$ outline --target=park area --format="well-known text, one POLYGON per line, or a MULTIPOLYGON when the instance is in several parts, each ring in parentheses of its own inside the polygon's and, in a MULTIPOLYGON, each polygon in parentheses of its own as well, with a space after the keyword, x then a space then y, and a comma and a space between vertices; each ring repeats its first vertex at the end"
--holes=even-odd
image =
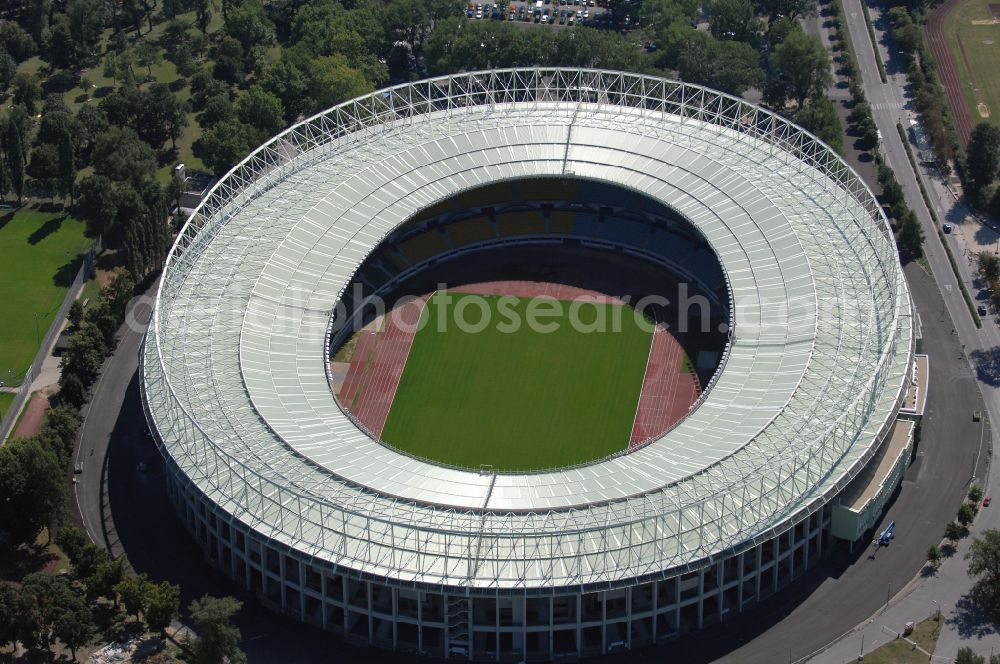
MULTIPOLYGON (((0 210, 0 380, 9 386, 18 384, 37 353, 39 342, 52 322, 80 265, 81 255, 92 243, 84 235, 84 224, 61 213, 44 212, 35 209, 0 210)), ((5 409, 5 402, 0 398, 0 410, 5 409)))
POLYGON ((560 314, 544 316, 545 324, 556 329, 546 332, 526 324, 505 326, 509 312, 524 322, 532 299, 451 294, 451 309, 441 293, 430 297, 422 313, 424 326, 416 333, 382 433, 382 440, 408 453, 449 464, 473 468, 488 465, 498 470, 521 471, 560 467, 594 460, 627 448, 641 390, 652 338, 652 325, 636 316, 630 307, 618 318, 611 309, 626 305, 597 303, 582 308, 576 320, 592 323, 599 315, 608 321, 620 318, 621 328, 598 331, 575 330, 568 306, 560 314), (474 332, 484 311, 489 311, 490 324, 474 332), (458 309, 470 329, 461 329, 454 323, 458 309), (463 305, 466 298, 475 298, 485 304, 463 305))
POLYGON ((949 10, 943 20, 943 29, 973 124, 984 120, 1000 127, 1000 53, 1000 3, 983 0, 960 0, 949 10))

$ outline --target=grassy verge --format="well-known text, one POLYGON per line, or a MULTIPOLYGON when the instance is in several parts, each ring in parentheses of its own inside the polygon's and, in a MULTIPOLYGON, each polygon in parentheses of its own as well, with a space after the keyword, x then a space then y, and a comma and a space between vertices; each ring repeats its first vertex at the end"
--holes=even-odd
POLYGON ((0 215, 0 374, 8 384, 20 379, 38 351, 38 342, 50 325, 80 264, 80 254, 90 246, 90 242, 84 235, 84 224, 60 213, 43 212, 33 209, 23 208, 0 215))
POLYGON ((972 297, 959 271, 957 262, 942 230, 940 222, 935 212, 929 195, 919 174, 918 166, 912 152, 912 147, 909 142, 904 129, 901 124, 897 123, 896 128, 904 147, 911 166, 914 172, 924 203, 930 214, 936 231, 944 248, 970 314, 977 328, 982 328, 982 321, 977 311, 972 297))
POLYGON ((10 392, 0 392, 0 420, 5 416, 13 401, 15 394, 10 392))
POLYGON ((424 312, 424 324, 416 335, 382 435, 387 442, 410 453, 454 465, 473 468, 486 464, 502 470, 527 470, 557 467, 590 461, 624 449, 628 445, 650 347, 653 328, 638 321, 631 308, 618 305, 596 305, 577 312, 560 302, 559 312, 547 306, 535 326, 527 323, 537 309, 530 300, 449 294, 454 306, 440 293, 429 300, 424 312), (588 331, 573 323, 578 320, 600 331, 588 331), (484 315, 490 323, 476 332, 484 315), (512 313, 521 324, 509 324, 512 313))
POLYGON ((866 0, 861 0, 861 4, 864 12, 867 28, 877 64, 882 84, 887 82, 887 76, 885 67, 881 56, 869 9, 866 0))
POLYGON ((928 653, 933 653, 941 630, 941 621, 933 618, 929 618, 917 624, 912 634, 905 639, 899 638, 882 646, 875 650, 864 655, 864 663, 869 664, 922 664, 928 662, 928 653), (914 642, 919 648, 914 649, 914 642))

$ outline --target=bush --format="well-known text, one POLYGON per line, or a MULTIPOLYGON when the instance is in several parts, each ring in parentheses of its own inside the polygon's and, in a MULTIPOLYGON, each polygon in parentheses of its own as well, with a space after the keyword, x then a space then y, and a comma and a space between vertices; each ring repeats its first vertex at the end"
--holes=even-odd
POLYGON ((978 485, 973 485, 968 492, 968 499, 975 503, 979 503, 983 497, 983 489, 978 485))

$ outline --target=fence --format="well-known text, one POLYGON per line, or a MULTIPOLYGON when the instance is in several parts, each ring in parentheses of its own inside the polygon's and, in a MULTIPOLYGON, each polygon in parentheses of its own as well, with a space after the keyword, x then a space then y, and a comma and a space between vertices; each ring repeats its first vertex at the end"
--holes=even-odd
POLYGON ((99 237, 83 256, 83 261, 57 313, 43 338, 34 360, 26 372, 10 407, 0 422, 0 444, 6 441, 11 432, 25 402, 32 392, 31 386, 61 329, 70 307, 75 300, 82 287, 94 270, 96 256, 103 248, 99 237))

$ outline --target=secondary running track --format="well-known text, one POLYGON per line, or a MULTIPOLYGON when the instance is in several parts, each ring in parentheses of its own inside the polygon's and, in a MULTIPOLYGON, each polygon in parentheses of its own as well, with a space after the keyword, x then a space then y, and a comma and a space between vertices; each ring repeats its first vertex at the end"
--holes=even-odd
POLYGON ((936 62, 940 79, 946 93, 957 130, 963 145, 967 145, 974 125, 962 87, 961 80, 944 32, 944 22, 949 12, 959 4, 960 0, 947 0, 929 12, 927 23, 927 35, 930 48, 936 62))

